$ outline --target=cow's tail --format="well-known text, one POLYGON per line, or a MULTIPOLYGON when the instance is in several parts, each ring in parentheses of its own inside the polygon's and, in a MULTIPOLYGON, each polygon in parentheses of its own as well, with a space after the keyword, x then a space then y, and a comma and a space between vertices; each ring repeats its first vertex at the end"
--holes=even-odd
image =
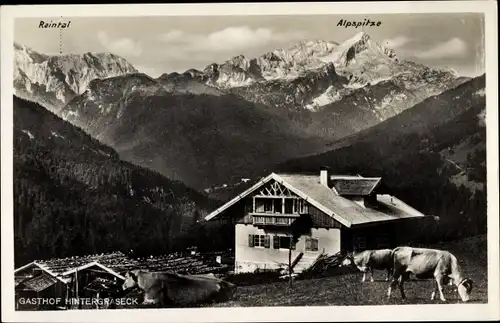
POLYGON ((394 273, 396 265, 396 259, 395 259, 397 251, 401 248, 397 247, 393 249, 392 248, 390 255, 390 263, 392 274, 393 276, 394 274, 394 273))

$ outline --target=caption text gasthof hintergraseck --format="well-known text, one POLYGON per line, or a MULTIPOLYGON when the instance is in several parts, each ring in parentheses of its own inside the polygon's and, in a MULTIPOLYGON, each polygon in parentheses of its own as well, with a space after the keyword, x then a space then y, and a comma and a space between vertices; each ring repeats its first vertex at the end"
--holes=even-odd
POLYGON ((138 305, 138 299, 134 298, 51 298, 33 297, 31 298, 19 298, 17 302, 21 305, 86 305, 100 305, 98 306, 115 304, 116 305, 138 305))

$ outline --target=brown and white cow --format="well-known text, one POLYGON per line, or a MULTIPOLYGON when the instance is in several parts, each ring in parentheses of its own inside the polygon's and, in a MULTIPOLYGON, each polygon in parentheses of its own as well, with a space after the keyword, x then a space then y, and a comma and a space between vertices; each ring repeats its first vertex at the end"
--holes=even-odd
POLYGON ((403 287, 404 282, 410 278, 408 277, 412 274, 418 279, 435 279, 434 288, 431 295, 431 300, 435 300, 436 292, 439 291, 441 301, 446 301, 443 291, 443 287, 447 282, 456 284, 460 298, 465 302, 469 300, 473 282, 471 279, 464 277, 459 265, 456 257, 448 251, 433 249, 406 247, 398 247, 393 250, 392 255, 394 267, 393 279, 390 285, 387 293, 387 297, 391 297, 391 291, 394 286, 398 285, 403 299, 406 298, 403 287))
POLYGON ((356 266, 363 274, 362 282, 366 282, 366 275, 369 271, 371 275, 371 282, 374 282, 373 273, 374 269, 387 271, 387 276, 386 281, 388 281, 392 273, 393 264, 392 259, 392 249, 381 249, 379 250, 367 250, 357 253, 349 253, 343 261, 342 260, 341 266, 356 266))
POLYGON ((161 307, 166 306, 170 307, 195 305, 201 303, 218 300, 226 300, 234 294, 236 287, 234 284, 217 278, 212 274, 204 275, 183 275, 165 272, 149 272, 141 270, 133 270, 125 274, 125 281, 122 286, 123 290, 132 289, 138 287, 144 294, 144 298, 143 305, 152 305, 161 307))

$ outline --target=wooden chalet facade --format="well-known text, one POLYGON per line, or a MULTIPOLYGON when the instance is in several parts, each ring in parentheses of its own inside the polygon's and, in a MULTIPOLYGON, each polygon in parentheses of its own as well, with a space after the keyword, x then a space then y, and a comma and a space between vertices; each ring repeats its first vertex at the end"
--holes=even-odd
POLYGON ((305 213, 312 218, 313 226, 311 235, 301 237, 296 245, 292 245, 292 254, 295 272, 299 272, 311 264, 320 254, 335 254, 343 250, 356 250, 386 248, 393 247, 399 243, 411 238, 406 228, 419 224, 414 222, 434 218, 423 214, 395 197, 385 194, 377 194, 377 190, 382 178, 367 178, 359 176, 330 176, 327 170, 321 170, 320 175, 277 174, 273 173, 205 217, 206 221, 214 220, 231 221, 235 228, 235 272, 251 272, 256 270, 285 268, 288 263, 288 249, 291 243, 289 229, 292 222, 305 213))

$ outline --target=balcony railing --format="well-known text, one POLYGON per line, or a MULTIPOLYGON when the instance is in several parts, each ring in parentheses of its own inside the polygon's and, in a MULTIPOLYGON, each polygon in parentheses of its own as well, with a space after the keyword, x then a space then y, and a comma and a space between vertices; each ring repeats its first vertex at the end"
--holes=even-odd
POLYGON ((252 220, 254 225, 260 225, 283 226, 289 226, 300 215, 296 214, 275 214, 277 213, 270 214, 252 213, 252 220))

